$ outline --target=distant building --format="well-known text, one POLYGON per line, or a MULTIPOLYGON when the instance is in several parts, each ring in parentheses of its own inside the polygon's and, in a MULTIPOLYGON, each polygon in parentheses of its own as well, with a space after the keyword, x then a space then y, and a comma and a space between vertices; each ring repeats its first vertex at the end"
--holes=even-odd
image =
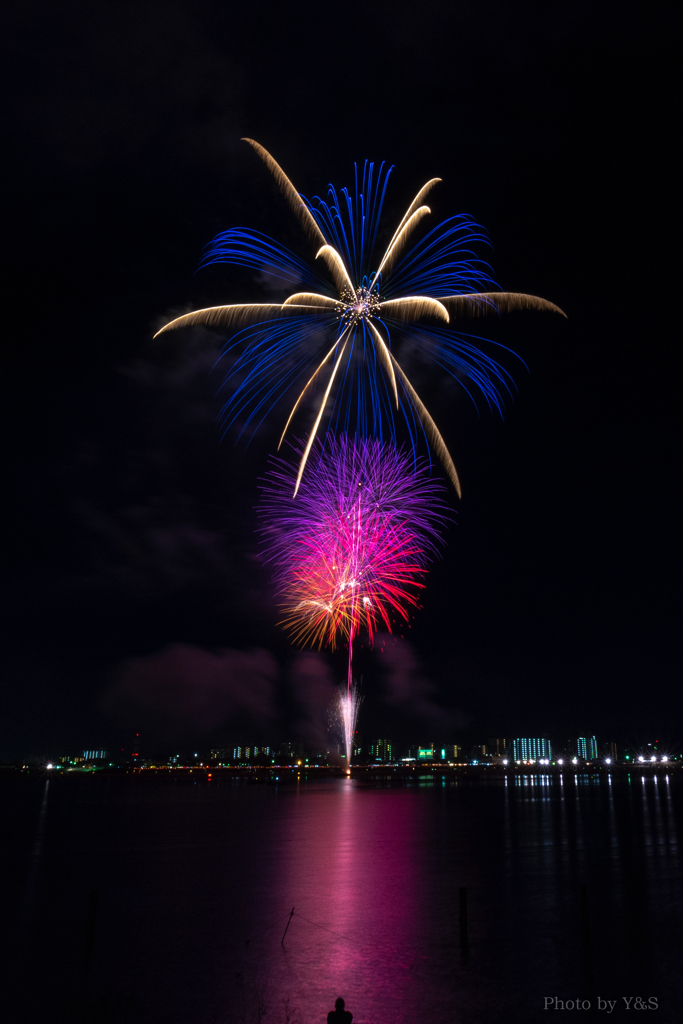
POLYGON ((322 764, 328 764, 330 757, 330 751, 327 749, 324 750, 320 749, 316 749, 311 752, 310 759, 311 761, 318 762, 322 764))
POLYGON ((612 741, 607 744, 608 755, 612 761, 616 761, 618 758, 618 750, 616 742, 612 741))
POLYGON ((302 741, 282 741, 279 745, 279 747, 275 754, 281 761, 292 761, 303 760, 303 745, 302 741))
POLYGON ((436 749, 440 756, 440 760, 451 762, 456 761, 459 755, 460 749, 457 744, 447 744, 436 749))
POLYGON ((212 760, 215 755, 219 755, 216 759, 220 763, 224 763, 230 760, 234 763, 242 764, 252 762, 257 764, 272 760, 272 748, 269 746, 259 746, 253 745, 244 746, 241 745, 232 747, 232 751, 226 750, 211 750, 212 760))
POLYGON ((420 761, 434 761, 434 746, 432 745, 428 747, 417 747, 417 759, 420 761))
POLYGON ((392 761, 392 745, 390 741, 386 739, 381 739, 369 744, 368 755, 371 760, 387 763, 392 761))
POLYGON ((508 741, 504 738, 489 738, 486 746, 488 754, 492 756, 503 757, 507 754, 508 746, 508 741))
POLYGON ((594 736, 589 738, 583 737, 579 737, 576 742, 577 746, 577 756, 582 759, 588 761, 597 759, 598 755, 598 751, 596 737, 594 736))
POLYGON ((550 759, 552 756, 552 750, 550 741, 544 738, 519 738, 513 740, 513 761, 536 761, 542 759, 550 759))
POLYGON ((83 759, 86 761, 105 760, 107 756, 107 750, 83 750, 83 759))

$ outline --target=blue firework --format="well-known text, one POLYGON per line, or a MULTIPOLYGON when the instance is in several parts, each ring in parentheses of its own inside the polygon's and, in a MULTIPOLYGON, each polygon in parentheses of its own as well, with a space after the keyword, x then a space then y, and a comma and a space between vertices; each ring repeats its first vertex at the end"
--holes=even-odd
POLYGON ((226 428, 239 418, 246 427, 257 425, 287 391, 299 392, 283 431, 280 444, 304 398, 317 383, 324 390, 300 462, 294 491, 296 495, 314 440, 327 413, 329 430, 396 439, 396 415, 404 419, 414 447, 422 433, 442 462, 458 494, 461 488, 453 460, 432 418, 395 356, 391 341, 409 335, 415 345, 464 386, 468 380, 492 408, 502 409, 502 396, 511 383, 505 370, 473 342, 480 340, 456 333, 451 325, 454 320, 522 309, 548 310, 565 315, 555 304, 535 296, 498 291, 487 267, 476 255, 475 246, 485 240, 482 229, 466 214, 448 218, 420 237, 414 233, 431 212, 424 200, 440 179, 431 179, 418 191, 387 246, 379 250, 376 244, 383 203, 392 168, 366 162, 360 175, 356 167, 354 190, 329 188, 326 198, 301 196, 270 154, 256 142, 246 139, 266 164, 316 248, 321 274, 268 236, 240 227, 220 233, 208 248, 201 265, 224 262, 256 269, 282 281, 282 288, 292 292, 283 302, 228 305, 199 310, 170 321, 160 332, 195 324, 226 329, 230 336, 224 352, 239 352, 229 374, 238 382, 221 412, 226 428))

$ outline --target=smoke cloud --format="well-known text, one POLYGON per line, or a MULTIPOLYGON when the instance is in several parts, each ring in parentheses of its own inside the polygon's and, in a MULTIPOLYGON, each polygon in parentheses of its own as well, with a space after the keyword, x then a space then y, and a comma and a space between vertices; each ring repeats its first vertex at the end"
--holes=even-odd
POLYGON ((274 718, 274 682, 280 672, 272 654, 262 649, 243 651, 224 649, 213 652, 183 644, 173 644, 158 653, 147 657, 133 658, 123 663, 115 679, 103 698, 102 709, 130 725, 144 724, 154 726, 167 734, 194 728, 206 732, 236 718, 243 718, 265 725, 274 718))
POLYGON ((311 652, 301 652, 295 657, 290 670, 289 677, 292 693, 300 707, 300 718, 295 727, 296 734, 303 740, 306 745, 314 748, 329 749, 330 743, 330 728, 333 717, 333 711, 338 695, 338 689, 333 682, 330 667, 322 655, 311 652))
POLYGON ((377 648, 377 656, 384 669, 385 697, 387 703, 396 707, 403 712, 419 718, 427 725, 438 727, 440 732, 445 727, 458 727, 464 724, 463 716, 456 711, 445 709, 434 701, 433 696, 436 691, 435 685, 422 674, 416 655, 410 643, 398 637, 388 638, 382 646, 377 648))

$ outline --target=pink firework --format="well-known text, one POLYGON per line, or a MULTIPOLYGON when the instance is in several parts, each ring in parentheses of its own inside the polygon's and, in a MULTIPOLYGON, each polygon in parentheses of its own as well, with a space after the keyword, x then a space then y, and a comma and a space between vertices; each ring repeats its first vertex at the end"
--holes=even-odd
POLYGON ((297 469, 277 459, 262 487, 261 530, 269 560, 275 566, 275 582, 285 614, 284 624, 298 644, 336 647, 340 641, 351 643, 363 628, 371 641, 380 623, 390 632, 395 621, 407 621, 410 609, 416 606, 428 566, 440 539, 439 529, 448 515, 441 496, 444 485, 430 477, 428 465, 415 461, 413 456, 377 440, 365 440, 343 436, 318 445, 296 497, 292 497, 297 469))

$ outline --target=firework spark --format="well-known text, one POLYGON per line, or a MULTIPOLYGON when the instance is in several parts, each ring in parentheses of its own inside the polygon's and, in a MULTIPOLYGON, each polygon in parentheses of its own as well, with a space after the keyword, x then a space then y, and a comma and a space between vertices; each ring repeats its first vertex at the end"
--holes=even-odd
POLYGON ((446 329, 452 320, 524 309, 547 310, 565 315, 555 304, 535 296, 497 291, 486 266, 477 259, 469 246, 486 240, 480 228, 466 215, 447 218, 412 245, 413 235, 432 211, 423 201, 440 179, 431 179, 418 191, 384 251, 375 252, 382 206, 391 169, 366 162, 360 179, 356 168, 355 191, 329 189, 328 202, 315 197, 312 203, 300 195, 275 159, 254 140, 246 139, 267 166, 315 247, 316 255, 333 283, 321 278, 300 259, 265 235, 239 227, 216 236, 203 263, 224 262, 250 267, 280 279, 285 290, 299 288, 303 282, 310 290, 294 290, 283 303, 225 305, 192 312, 167 323, 158 333, 195 323, 234 331, 231 345, 245 346, 230 373, 241 381, 222 411, 225 427, 243 419, 243 430, 262 421, 277 400, 314 370, 297 398, 284 430, 327 364, 330 374, 292 485, 296 494, 325 412, 329 412, 331 429, 396 438, 394 410, 402 412, 414 447, 420 431, 431 442, 458 494, 461 488, 453 460, 439 430, 392 352, 392 336, 410 335, 417 345, 458 381, 471 380, 491 406, 502 408, 502 394, 511 385, 505 370, 467 337, 446 329), (324 338, 326 330, 334 335, 334 344, 324 338))
POLYGON ((317 442, 296 501, 291 490, 297 469, 277 458, 262 486, 261 531, 267 555, 275 570, 275 583, 285 615, 283 623, 297 644, 334 648, 341 643, 349 644, 349 687, 352 681, 351 664, 354 637, 365 630, 371 642, 379 625, 391 632, 394 622, 408 621, 410 610, 417 606, 429 560, 435 555, 440 539, 440 528, 449 516, 441 495, 444 485, 429 476, 429 465, 415 461, 413 455, 378 440, 364 440, 343 435, 324 446, 317 442))

